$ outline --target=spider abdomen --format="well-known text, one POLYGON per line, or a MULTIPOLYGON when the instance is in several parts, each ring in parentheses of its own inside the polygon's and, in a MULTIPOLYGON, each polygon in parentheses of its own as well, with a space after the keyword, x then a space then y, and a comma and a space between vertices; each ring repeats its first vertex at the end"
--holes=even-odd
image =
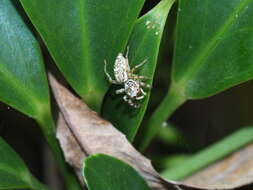
POLYGON ((130 70, 129 67, 128 62, 121 53, 117 56, 117 57, 115 61, 114 68, 114 72, 115 78, 117 82, 122 83, 126 82, 128 79, 128 71, 130 70))
POLYGON ((134 80, 130 79, 128 80, 124 83, 124 88, 127 95, 132 98, 136 97, 139 93, 140 91, 140 86, 138 82, 134 80))

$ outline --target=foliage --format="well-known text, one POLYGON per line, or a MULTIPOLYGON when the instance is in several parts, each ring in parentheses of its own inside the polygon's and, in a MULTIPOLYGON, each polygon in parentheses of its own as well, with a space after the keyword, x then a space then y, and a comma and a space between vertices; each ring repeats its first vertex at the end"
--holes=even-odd
POLYGON ((0 178, 1 180, 0 185, 0 189, 25 189, 29 188, 30 189, 34 189, 49 190, 49 188, 43 185, 36 179, 31 175, 24 162, 23 161, 16 152, 14 152, 10 146, 0 137, 0 178))
POLYGON ((111 157, 107 155, 98 154, 93 156, 88 157, 84 162, 84 174, 87 185, 89 190, 96 190, 100 189, 109 190, 125 190, 129 189, 134 190, 149 190, 148 186, 144 180, 135 170, 125 163, 115 158, 111 157))
POLYGON ((59 0, 55 1, 47 0, 42 1, 38 0, 31 1, 29 0, 20 0, 31 20, 42 37, 56 63, 66 78, 79 95, 83 97, 86 102, 97 111, 100 109, 103 97, 109 86, 104 77, 103 66, 105 58, 109 63, 113 61, 118 52, 123 50, 127 43, 127 40, 130 34, 136 19, 145 0, 128 1, 126 0, 121 1, 107 0, 105 3, 104 0, 74 0, 70 1, 66 0, 59 0))
MULTIPOLYGON (((79 96, 95 111, 99 113, 125 134, 129 141, 133 142, 141 125, 142 131, 137 140, 139 149, 144 151, 161 128, 163 123, 182 105, 189 100, 206 98, 247 81, 253 78, 253 18, 253 2, 249 0, 185 0, 179 0, 177 5, 174 0, 162 0, 148 12, 142 13, 145 0, 124 0, 120 1, 108 0, 51 0, 22 0, 18 1, 6 0, 0 0, 0 101, 1 101, 37 121, 46 140, 54 154, 68 189, 81 189, 80 185, 65 161, 55 135, 55 125, 51 109, 49 90, 45 67, 47 51, 52 57, 60 72, 79 96), (111 74, 115 58, 119 52, 123 52, 129 46, 129 59, 131 68, 146 59, 147 63, 140 69, 138 74, 150 77, 147 83, 152 85, 162 41, 169 41, 173 36, 165 39, 166 21, 176 19, 176 27, 171 29, 175 32, 175 43, 173 47, 173 62, 171 72, 166 73, 171 78, 168 92, 163 100, 153 113, 149 112, 149 97, 156 89, 155 85, 147 94, 146 98, 140 102, 141 108, 135 109, 124 103, 121 96, 115 94, 116 86, 110 86, 104 75, 104 59, 109 63, 108 68, 111 74), (172 5, 177 6, 177 16, 169 15, 172 5), (40 47, 45 45, 48 50, 42 52, 40 47)), ((89 189, 124 188, 124 182, 133 185, 132 189, 136 188, 135 184, 139 184, 138 189, 148 189, 146 183, 134 170, 120 160, 104 155, 96 155, 85 160, 84 173, 89 189), (118 171, 117 180, 111 181, 108 177, 118 171), (94 183, 93 178, 97 179, 94 183)), ((175 166, 173 177, 165 171, 165 176, 176 179, 180 179, 206 166, 252 141, 251 129, 243 129, 213 146, 194 156, 184 163, 183 169, 175 166), (234 146, 223 150, 229 144, 234 146)), ((48 189, 44 185, 40 184, 29 172, 24 163, 14 151, 0 137, 0 179, 0 189, 26 188, 35 189, 48 189)), ((160 135, 168 142, 176 137, 167 135, 160 135)), ((174 134, 184 142, 188 142, 182 135, 174 134)))
MULTIPOLYGON (((130 53, 129 58, 131 67, 140 63, 146 59, 147 63, 143 66, 139 74, 150 77, 149 84, 152 84, 152 79, 154 74, 158 56, 160 43, 168 13, 171 7, 175 0, 168 0, 166 1, 162 1, 155 7, 150 11, 141 17, 137 20, 132 33, 129 40, 128 45, 130 48, 130 53)), ((140 103, 142 104, 141 108, 137 110, 131 107, 126 104, 121 104, 122 100, 121 96, 115 98, 115 88, 111 88, 111 90, 108 95, 105 99, 103 110, 103 116, 110 121, 127 136, 130 141, 133 141, 142 120, 147 107, 150 93, 150 91, 144 101, 140 103)))

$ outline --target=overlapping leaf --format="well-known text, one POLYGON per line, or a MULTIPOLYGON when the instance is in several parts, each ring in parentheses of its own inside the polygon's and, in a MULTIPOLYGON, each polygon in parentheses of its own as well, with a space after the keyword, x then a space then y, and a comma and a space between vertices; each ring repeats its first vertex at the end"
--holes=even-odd
POLYGON ((173 84, 182 90, 187 99, 195 99, 209 96, 235 85, 253 78, 253 27, 253 1, 249 0, 233 0, 229 1, 223 0, 195 0, 191 1, 185 0, 180 0, 178 11, 178 17, 176 33, 176 39, 173 70, 173 84))
POLYGON ((148 186, 144 179, 131 167, 127 164, 113 157, 100 154, 102 155, 96 155, 88 157, 84 162, 84 174, 86 181, 89 190, 96 190, 100 189, 107 190, 129 190, 127 189, 136 190, 149 190, 148 186))
POLYGON ((145 0, 123 0, 119 1, 109 0, 46 0, 21 0, 22 4, 33 23, 41 35, 56 63, 72 86, 84 99, 88 104, 98 111, 105 93, 109 85, 105 79, 103 69, 105 59, 109 62, 113 62, 118 52, 123 50, 134 23, 145 0))
MULTIPOLYGON (((147 81, 148 84, 152 84, 152 80, 156 66, 160 43, 168 13, 171 7, 175 0, 162 0, 159 4, 146 14, 139 19, 136 24, 130 37, 129 44, 130 49, 129 58, 131 67, 140 63, 146 58, 147 62, 141 69, 140 67, 138 74, 150 77, 152 79, 147 81)), ((150 93, 150 90, 144 89, 149 92, 144 101, 140 102, 141 107, 137 109, 133 108, 123 101, 122 96, 115 96, 115 89, 120 87, 115 87, 110 90, 105 101, 103 112, 103 116, 113 123, 113 124, 127 136, 129 140, 133 140, 134 137, 139 127, 147 107, 150 93)))
POLYGON ((223 0, 180 0, 178 10, 176 30, 176 38, 174 52, 172 75, 172 83, 168 94, 156 111, 151 117, 146 128, 141 148, 145 148, 158 131, 162 123, 181 105, 186 101, 190 99, 197 99, 207 97, 253 78, 253 23, 253 1, 249 0, 233 0, 229 1, 223 0))
POLYGON ((49 111, 49 101, 48 88, 45 73, 43 66, 43 60, 40 51, 39 45, 21 18, 10 0, 0 0, 0 51, 0 100, 12 106, 22 112, 34 118, 42 117, 41 115, 49 111))
POLYGON ((2 101, 31 117, 37 120, 41 127, 44 134, 58 161, 66 180, 66 183, 73 188, 79 188, 79 185, 67 169, 54 133, 54 125, 51 114, 48 89, 45 71, 43 67, 43 61, 38 43, 26 25, 16 9, 13 2, 10 0, 0 0, 0 77, 0 101, 2 101))

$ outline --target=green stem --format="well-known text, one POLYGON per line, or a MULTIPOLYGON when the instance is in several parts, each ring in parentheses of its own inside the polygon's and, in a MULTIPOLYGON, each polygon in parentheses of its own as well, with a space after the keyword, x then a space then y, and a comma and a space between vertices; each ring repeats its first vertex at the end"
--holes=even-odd
POLYGON ((248 143, 253 142, 253 127, 249 127, 247 128, 243 128, 229 136, 217 143, 204 150, 193 156, 179 166, 165 170, 162 174, 162 176, 168 179, 175 180, 181 180, 199 170, 232 153, 248 143))
POLYGON ((55 129, 55 124, 52 118, 51 113, 52 112, 46 112, 51 114, 44 114, 44 118, 40 119, 37 119, 37 121, 41 127, 42 129, 42 131, 51 150, 52 151, 57 162, 60 170, 64 178, 67 189, 76 190, 80 190, 81 188, 80 184, 77 179, 72 170, 66 163, 62 152, 59 144, 56 138, 55 129))
POLYGON ((186 101, 186 99, 182 92, 181 92, 179 88, 176 88, 176 86, 171 86, 169 92, 162 102, 153 114, 148 121, 145 129, 142 135, 142 139, 139 148, 142 151, 146 148, 158 132, 160 128, 159 126, 162 126, 162 123, 168 119, 174 112, 174 111, 186 101))
POLYGON ((182 148, 187 148, 191 147, 191 149, 195 150, 199 150, 199 145, 195 143, 190 139, 186 136, 179 130, 169 122, 165 124, 167 125, 162 124, 162 125, 159 129, 159 131, 157 135, 160 140, 164 143, 170 145, 182 148))

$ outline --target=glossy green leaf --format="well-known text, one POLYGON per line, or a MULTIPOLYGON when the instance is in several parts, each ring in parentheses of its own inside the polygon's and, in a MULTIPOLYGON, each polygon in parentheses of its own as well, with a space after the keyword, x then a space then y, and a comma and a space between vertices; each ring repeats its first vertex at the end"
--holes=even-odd
POLYGON ((187 99, 194 99, 206 97, 214 94, 235 85, 253 78, 253 18, 253 1, 249 0, 211 0, 213 1, 205 0, 180 0, 178 12, 178 17, 176 33, 176 41, 174 57, 173 74, 173 85, 180 87, 187 99))
POLYGON ((150 189, 144 179, 131 167, 127 164, 113 157, 105 155, 100 154, 92 156, 84 160, 84 172, 85 180, 89 190, 130 190, 128 189, 135 190, 148 190, 150 189))
MULTIPOLYGON (((132 67, 140 63, 146 58, 147 62, 143 67, 139 69, 138 75, 143 75, 148 77, 153 78, 154 73, 156 66, 160 43, 168 13, 171 7, 175 0, 162 0, 159 4, 146 14, 139 19, 135 25, 128 44, 130 49, 129 56, 130 66, 132 67)), ((148 93, 145 99, 140 103, 141 107, 137 109, 129 106, 122 98, 123 97, 115 94, 115 90, 120 88, 120 86, 114 86, 110 91, 105 99, 103 110, 103 116, 110 121, 120 130, 127 136, 129 140, 133 140, 139 127, 145 113, 147 107, 150 94, 150 91, 145 89, 148 93)), ((152 80, 149 80, 145 83, 152 84, 152 80)))
POLYGON ((164 121, 181 105, 187 100, 208 97, 228 88, 249 80, 253 78, 253 18, 253 1, 249 0, 192 0, 180 0, 179 3, 176 30, 176 40, 175 44, 173 65, 172 72, 172 83, 168 94, 152 116, 149 121, 142 141, 141 149, 145 148, 156 134, 163 121, 164 121))
POLYGON ((45 73, 43 66, 43 60, 40 51, 39 45, 17 12, 14 6, 10 0, 0 0, 0 66, 0 100, 8 104, 22 112, 36 119, 49 110, 49 99, 48 88, 45 73))
POLYGON ((123 49, 136 19, 145 0, 123 0, 119 1, 111 0, 45 0, 21 0, 22 4, 31 20, 41 35, 56 63, 72 86, 84 99, 88 104, 97 110, 99 110, 103 97, 109 86, 104 75, 103 68, 105 58, 108 62, 112 62, 117 53, 123 49))
POLYGON ((0 0, 0 77, 0 100, 13 107, 23 113, 37 120, 40 125, 45 136, 49 144, 57 159, 65 177, 66 182, 70 187, 77 186, 79 187, 77 181, 67 168, 60 148, 55 136, 55 132, 54 125, 51 114, 48 88, 45 71, 43 67, 43 61, 40 50, 39 44, 27 27, 22 18, 16 10, 16 8, 11 0, 0 0))
POLYGON ((30 173, 22 159, 18 156, 12 148, 0 137, 0 189, 6 190, 7 189, 27 189, 48 190, 48 188, 42 184, 37 181, 30 173))

